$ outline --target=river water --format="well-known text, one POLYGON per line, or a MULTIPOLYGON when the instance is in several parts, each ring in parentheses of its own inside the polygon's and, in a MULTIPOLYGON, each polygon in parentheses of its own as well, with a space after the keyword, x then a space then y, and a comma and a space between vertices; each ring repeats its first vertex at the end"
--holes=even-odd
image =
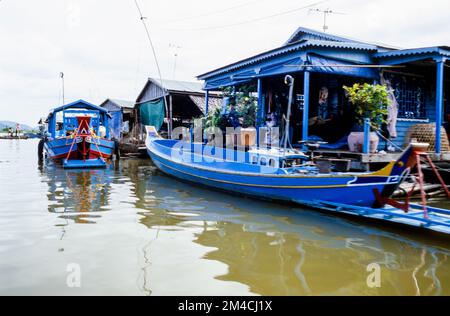
POLYGON ((174 180, 158 172, 148 160, 122 160, 106 170, 66 171, 50 164, 40 166, 37 160, 37 141, 0 141, 0 294, 13 295, 199 295, 450 295, 450 246, 448 240, 424 235, 419 232, 380 226, 332 216, 306 209, 251 200, 211 191, 174 180))

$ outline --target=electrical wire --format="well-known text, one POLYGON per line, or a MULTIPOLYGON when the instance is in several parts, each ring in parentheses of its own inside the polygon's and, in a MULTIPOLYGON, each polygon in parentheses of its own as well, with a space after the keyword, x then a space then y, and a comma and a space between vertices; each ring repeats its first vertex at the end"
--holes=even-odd
POLYGON ((184 28, 174 29, 169 30, 180 31, 186 30, 193 31, 214 30, 227 28, 248 24, 265 20, 281 16, 286 15, 300 11, 322 4, 329 1, 330 0, 322 0, 324 1, 319 1, 314 3, 297 8, 285 11, 270 15, 257 18, 249 20, 236 23, 218 26, 208 27, 196 28, 188 29, 184 28))
MULTIPOLYGON (((162 75, 157 56, 156 52, 150 33, 149 29, 146 22, 145 21, 146 18, 144 17, 140 7, 137 0, 134 0, 135 4, 140 16, 140 18, 143 24, 150 44, 157 69, 161 87, 164 91, 165 89, 163 82, 162 75)), ((164 100, 165 108, 167 115, 169 114, 168 109, 168 107, 167 103, 166 96, 163 97, 164 100)), ((171 131, 169 131, 170 135, 171 131)))
POLYGON ((235 10, 236 9, 251 5, 252 4, 257 2, 261 2, 261 0, 251 0, 253 1, 249 1, 230 7, 219 10, 208 12, 210 13, 205 13, 180 19, 168 21, 163 24, 169 24, 187 21, 199 18, 212 16, 235 10))

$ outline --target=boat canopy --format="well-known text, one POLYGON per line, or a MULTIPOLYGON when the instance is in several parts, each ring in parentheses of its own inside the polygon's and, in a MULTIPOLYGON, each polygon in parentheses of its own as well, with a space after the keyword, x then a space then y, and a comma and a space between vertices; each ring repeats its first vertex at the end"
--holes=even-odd
POLYGON ((79 100, 69 104, 55 108, 49 113, 47 121, 48 123, 48 130, 52 138, 63 136, 67 131, 64 126, 60 129, 57 128, 57 113, 63 113, 63 125, 67 125, 66 128, 72 128, 74 124, 73 118, 78 110, 80 114, 84 113, 92 116, 96 113, 98 113, 98 117, 91 121, 91 123, 98 134, 98 129, 100 125, 105 126, 108 139, 110 135, 109 128, 109 119, 111 116, 106 109, 103 108, 90 103, 83 100, 79 100))
POLYGON ((83 109, 99 111, 101 113, 103 113, 109 117, 108 110, 90 103, 83 100, 79 100, 69 104, 58 107, 50 111, 49 118, 55 114, 59 112, 60 112, 71 109, 83 109))

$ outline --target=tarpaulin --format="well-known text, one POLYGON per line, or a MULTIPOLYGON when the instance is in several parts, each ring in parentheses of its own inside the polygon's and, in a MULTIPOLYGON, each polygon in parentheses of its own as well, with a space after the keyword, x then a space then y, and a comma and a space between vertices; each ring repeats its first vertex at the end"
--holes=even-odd
POLYGON ((379 76, 378 69, 369 67, 365 65, 359 65, 346 60, 330 58, 314 54, 310 54, 312 55, 308 55, 308 66, 309 64, 308 70, 312 72, 329 74, 349 76, 363 78, 377 79, 379 76))
POLYGON ((232 75, 226 76, 213 80, 207 81, 205 87, 206 90, 216 89, 222 87, 237 85, 242 84, 253 81, 254 79, 259 78, 283 75, 296 72, 303 71, 303 68, 295 67, 303 64, 303 59, 299 57, 294 57, 292 58, 286 58, 279 60, 275 61, 267 62, 263 65, 255 66, 254 68, 246 69, 237 72, 232 75))
POLYGON ((160 130, 164 121, 165 113, 165 105, 164 98, 160 98, 160 99, 153 101, 146 102, 139 105, 139 111, 141 124, 150 126, 154 126, 158 131, 160 130))
POLYGON ((111 116, 109 120, 109 125, 111 133, 111 137, 118 139, 120 139, 121 135, 122 125, 123 116, 121 111, 112 111, 114 112, 109 112, 111 116))

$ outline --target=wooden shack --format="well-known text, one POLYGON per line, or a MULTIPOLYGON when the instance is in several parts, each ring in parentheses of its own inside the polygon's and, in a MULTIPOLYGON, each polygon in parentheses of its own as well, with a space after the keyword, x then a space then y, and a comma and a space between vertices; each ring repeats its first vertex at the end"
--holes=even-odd
POLYGON ((115 99, 106 99, 100 106, 108 110, 111 116, 110 123, 110 128, 112 137, 118 140, 122 140, 123 138, 128 136, 132 130, 134 126, 135 120, 134 102, 130 101, 121 100, 115 99))
POLYGON ((136 119, 136 125, 142 126, 146 125, 150 125, 154 126, 163 133, 180 126, 189 127, 195 118, 203 117, 207 112, 221 105, 222 101, 220 94, 213 92, 206 95, 201 82, 192 82, 168 80, 160 80, 153 78, 149 78, 137 99, 135 109, 137 114, 136 119))

